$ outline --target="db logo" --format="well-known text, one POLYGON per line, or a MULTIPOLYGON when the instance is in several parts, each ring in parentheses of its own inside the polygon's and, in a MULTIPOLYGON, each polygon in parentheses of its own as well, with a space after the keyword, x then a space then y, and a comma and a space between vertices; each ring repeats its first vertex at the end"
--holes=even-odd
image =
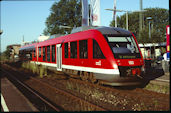
POLYGON ((97 65, 101 66, 101 59, 99 62, 95 62, 95 65, 97 65))
POLYGON ((127 62, 131 65, 134 65, 134 61, 129 61, 127 62))

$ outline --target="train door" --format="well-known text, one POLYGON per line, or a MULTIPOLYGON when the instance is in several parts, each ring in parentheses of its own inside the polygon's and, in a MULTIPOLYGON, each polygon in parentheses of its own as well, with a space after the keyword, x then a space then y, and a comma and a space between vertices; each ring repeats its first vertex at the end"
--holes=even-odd
POLYGON ((56 48, 57 46, 56 50, 57 56, 56 60, 57 58, 57 69, 58 71, 62 71, 62 49, 61 44, 57 44, 56 48))

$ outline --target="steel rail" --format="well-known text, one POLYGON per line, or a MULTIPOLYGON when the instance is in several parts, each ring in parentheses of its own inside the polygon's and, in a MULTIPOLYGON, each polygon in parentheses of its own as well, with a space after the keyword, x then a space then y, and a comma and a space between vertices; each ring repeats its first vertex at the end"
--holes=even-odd
MULTIPOLYGON (((101 111, 105 111, 107 110, 90 102, 85 100, 86 99, 83 99, 75 95, 70 93, 67 91, 54 87, 53 87, 46 83, 42 82, 41 81, 34 78, 30 76, 30 79, 34 80, 34 82, 35 80, 37 84, 38 82, 45 86, 57 91, 59 94, 63 94, 64 95, 72 100, 80 102, 81 100, 85 105, 89 105, 94 108, 101 111)), ((7 68, 11 68, 13 71, 17 71, 18 73, 24 74, 20 72, 19 72, 14 68, 9 67, 7 68)), ((20 81, 15 78, 17 81, 24 85, 24 84, 20 82, 20 81)), ((12 75, 11 76, 14 78, 12 75)), ((27 87, 26 84, 25 86, 27 87)))
POLYGON ((48 105, 49 106, 56 111, 60 111, 61 110, 57 108, 53 105, 43 98, 38 94, 30 88, 24 84, 19 80, 13 76, 12 75, 12 74, 8 72, 1 68, 1 71, 3 71, 9 75, 11 78, 12 76, 12 80, 13 79, 21 85, 26 89, 37 97, 42 101, 48 105))

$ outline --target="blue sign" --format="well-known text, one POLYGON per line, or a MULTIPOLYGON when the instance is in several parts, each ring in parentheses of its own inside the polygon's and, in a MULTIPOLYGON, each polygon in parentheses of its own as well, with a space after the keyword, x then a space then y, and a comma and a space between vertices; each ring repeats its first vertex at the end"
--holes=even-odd
POLYGON ((170 60, 170 52, 167 52, 167 60, 170 60))

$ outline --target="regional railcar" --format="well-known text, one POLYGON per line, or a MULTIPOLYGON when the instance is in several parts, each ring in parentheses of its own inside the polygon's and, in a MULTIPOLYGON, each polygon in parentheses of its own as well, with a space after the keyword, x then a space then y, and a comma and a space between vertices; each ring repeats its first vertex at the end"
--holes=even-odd
POLYGON ((140 49, 136 40, 134 34, 129 31, 120 28, 108 27, 95 27, 97 28, 92 28, 85 30, 76 30, 76 32, 68 35, 58 37, 41 42, 36 43, 29 45, 24 46, 20 48, 20 54, 25 57, 29 54, 31 62, 35 62, 35 63, 44 65, 56 68, 57 71, 62 71, 71 75, 76 75, 80 76, 82 80, 88 80, 92 82, 99 80, 101 83, 106 84, 117 86, 132 85, 136 85, 141 84, 141 74, 143 70, 143 66, 144 64, 142 55, 140 49))

